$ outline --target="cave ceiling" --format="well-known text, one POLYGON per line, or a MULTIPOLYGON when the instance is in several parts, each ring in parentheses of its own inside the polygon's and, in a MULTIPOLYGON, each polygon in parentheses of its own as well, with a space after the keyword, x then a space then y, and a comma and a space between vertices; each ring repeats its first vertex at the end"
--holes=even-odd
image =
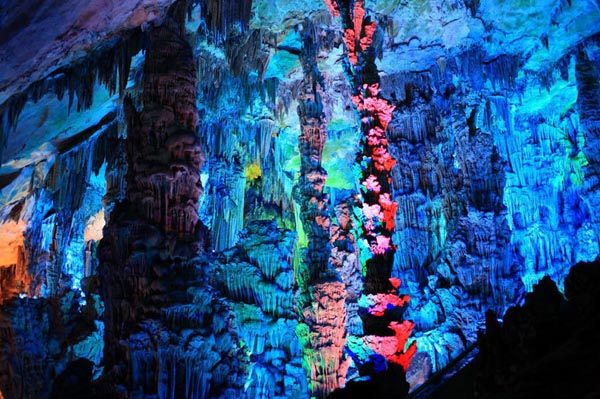
MULTIPOLYGON (((598 3, 593 1, 473 1, 378 1, 368 1, 366 8, 377 14, 385 31, 378 62, 380 74, 391 76, 403 72, 428 70, 434 65, 443 65, 448 58, 472 48, 483 51, 483 61, 490 61, 504 55, 517 56, 519 60, 519 80, 534 80, 540 72, 551 73, 574 46, 600 31, 598 3)), ((172 1, 118 1, 96 0, 87 2, 67 1, 56 4, 40 0, 14 1, 6 0, 0 10, 0 104, 6 103, 9 98, 26 90, 31 84, 56 75, 85 61, 89 54, 99 54, 132 29, 159 23, 172 1)), ((59 105, 51 95, 41 99, 36 107, 26 106, 15 131, 10 134, 4 153, 1 174, 12 172, 56 151, 56 144, 96 124, 116 109, 115 99, 100 88, 94 98, 92 109, 81 113, 68 113, 64 104, 59 105)), ((250 28, 274 34, 281 42, 309 15, 325 17, 327 12, 324 2, 306 1, 262 1, 253 1, 250 28)), ((286 65, 286 58, 274 56, 273 63, 282 63, 267 71, 282 80, 293 79, 299 65, 286 65)), ((336 68, 341 52, 322 54, 321 64, 336 68)), ((275 56, 281 43, 270 43, 270 53, 275 56)))

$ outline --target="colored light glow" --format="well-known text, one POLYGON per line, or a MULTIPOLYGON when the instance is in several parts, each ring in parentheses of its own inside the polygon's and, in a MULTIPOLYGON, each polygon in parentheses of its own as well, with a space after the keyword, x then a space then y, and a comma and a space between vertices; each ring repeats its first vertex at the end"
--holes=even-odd
POLYGON ((0 225, 0 266, 4 266, 17 265, 19 258, 19 247, 23 248, 23 232, 27 226, 25 222, 21 220, 17 222, 13 221, 9 221, 0 225))
POLYGON ((379 293, 377 294, 370 294, 361 296, 359 300, 359 306, 366 308, 369 314, 379 317, 383 316, 385 312, 397 308, 401 308, 410 301, 410 297, 405 295, 399 296, 394 293, 389 293, 385 294, 379 293))
POLYGON ((105 218, 104 209, 101 209, 87 221, 84 231, 84 242, 93 241, 97 242, 101 240, 103 235, 103 230, 105 223, 105 218))
POLYGON ((338 17, 340 15, 339 12, 339 10, 336 1, 332 0, 324 0, 326 5, 330 12, 334 17, 338 17))
POLYGON ((246 171, 245 172, 247 180, 252 181, 257 179, 262 176, 262 172, 260 166, 258 163, 252 163, 246 167, 246 171))
POLYGON ((370 175, 366 180, 362 182, 362 184, 366 189, 375 193, 379 194, 381 190, 381 187, 377 179, 374 175, 370 175))
MULTIPOLYGON (((395 228, 395 217, 399 205, 391 197, 391 171, 397 162, 387 150, 388 141, 385 134, 395 107, 380 95, 379 82, 365 83, 361 79, 369 80, 373 78, 362 75, 366 65, 374 67, 375 61, 370 48, 376 28, 376 23, 365 20, 364 0, 356 0, 349 5, 325 0, 333 16, 342 14, 343 34, 348 59, 350 63, 347 73, 355 87, 351 98, 359 115, 363 137, 361 141, 363 148, 357 159, 359 167, 355 169, 363 189, 362 222, 362 239, 357 241, 362 250, 360 255, 364 276, 369 258, 377 260, 369 267, 378 267, 379 262, 385 262, 383 255, 396 250, 391 238, 395 228), (365 256, 369 251, 372 257, 365 256)), ((394 331, 394 336, 384 336, 368 335, 362 338, 363 344, 374 352, 368 359, 382 355, 390 362, 400 364, 406 371, 410 362, 416 351, 416 340, 406 347, 407 340, 414 326, 411 321, 395 322, 389 323, 389 328, 394 331)), ((396 294, 400 284, 400 279, 389 279, 393 289, 386 293, 362 295, 358 305, 375 317, 382 317, 386 312, 405 305, 411 297, 396 294)), ((353 344, 353 340, 349 336, 350 355, 357 360, 357 353, 365 351, 353 344)))
POLYGON ((393 337, 381 337, 369 336, 365 337, 366 341, 375 352, 385 356, 388 361, 402 366, 404 370, 407 370, 411 360, 415 354, 417 349, 416 341, 412 341, 408 346, 406 344, 414 326, 411 321, 405 320, 401 323, 395 322, 391 322, 389 328, 393 330, 395 334, 393 337))

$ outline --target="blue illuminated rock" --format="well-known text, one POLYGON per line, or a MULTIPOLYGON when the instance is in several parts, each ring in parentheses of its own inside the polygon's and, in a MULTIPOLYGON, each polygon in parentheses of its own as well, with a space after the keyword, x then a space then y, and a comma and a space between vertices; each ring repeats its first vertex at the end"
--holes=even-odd
MULTIPOLYGON (((8 0, 0 13, 0 394, 5 399, 63 396, 191 398, 320 397, 378 363, 349 360, 364 335, 365 310, 384 304, 365 304, 363 262, 371 256, 361 237, 360 191, 376 185, 356 178, 361 123, 351 99, 353 78, 339 20, 332 17, 325 1, 190 1, 170 9, 172 1, 66 2, 51 6, 44 2, 8 0), (158 47, 154 33, 171 25, 174 18, 181 22, 158 47)), ((600 12, 594 1, 413 1, 365 0, 365 10, 376 23, 369 47, 380 77, 381 96, 394 108, 387 130, 388 152, 398 162, 391 171, 390 203, 397 202, 392 277, 403 280, 396 297, 411 296, 408 306, 394 315, 414 322, 413 336, 419 350, 405 375, 414 389, 473 345, 486 324, 485 311, 502 314, 513 304, 523 307, 509 312, 504 326, 539 327, 527 292, 536 291, 537 307, 551 307, 552 299, 586 284, 585 273, 566 279, 572 264, 594 261, 599 256, 600 12), (547 276, 558 286, 550 290, 547 276)), ((527 376, 508 367, 525 349, 511 342, 501 359, 482 368, 527 391, 527 376)), ((349 384, 385 395, 403 388, 384 379, 349 384)), ((545 359, 533 373, 561 378, 545 359)), ((489 342, 498 341, 496 322, 488 317, 489 342)), ((553 354, 560 358, 569 351, 561 346, 553 354)), ((576 301, 584 312, 590 301, 576 301)), ((565 333, 581 327, 561 325, 565 333)))

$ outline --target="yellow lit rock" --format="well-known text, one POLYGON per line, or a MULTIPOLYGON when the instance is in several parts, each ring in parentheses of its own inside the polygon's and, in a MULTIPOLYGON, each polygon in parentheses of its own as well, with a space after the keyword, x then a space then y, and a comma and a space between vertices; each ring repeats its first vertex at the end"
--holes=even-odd
POLYGON ((246 176, 247 180, 253 181, 254 180, 262 176, 262 172, 259 164, 256 163, 252 163, 246 167, 246 176))

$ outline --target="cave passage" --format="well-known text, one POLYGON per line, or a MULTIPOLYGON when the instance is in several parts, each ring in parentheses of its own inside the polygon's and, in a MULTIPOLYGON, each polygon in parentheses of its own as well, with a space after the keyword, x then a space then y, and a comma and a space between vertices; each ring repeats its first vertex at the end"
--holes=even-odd
POLYGON ((448 1, 328 0, 312 2, 253 0, 202 0, 80 1, 6 0, 0 22, 0 399, 109 398, 133 399, 306 398, 433 398, 590 397, 598 393, 598 305, 600 94, 600 10, 594 2, 549 1, 448 1))

